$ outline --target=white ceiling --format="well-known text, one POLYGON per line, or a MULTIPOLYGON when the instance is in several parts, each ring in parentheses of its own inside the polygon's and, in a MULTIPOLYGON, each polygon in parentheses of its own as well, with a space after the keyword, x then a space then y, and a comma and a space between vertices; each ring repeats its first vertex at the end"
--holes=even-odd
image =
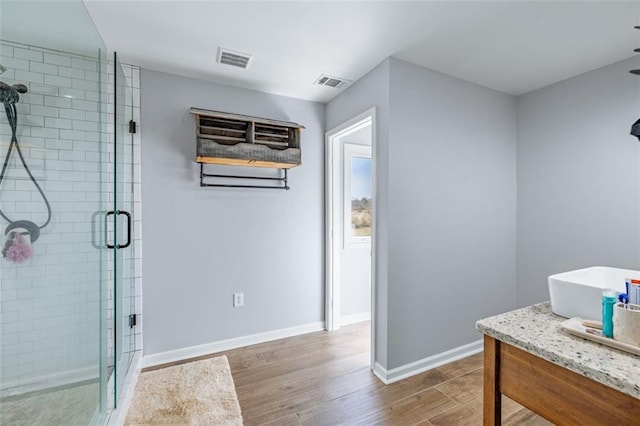
POLYGON ((634 47, 640 47, 640 32, 632 28, 640 23, 640 2, 524 2, 401 2, 397 1, 357 2, 297 1, 282 2, 208 1, 84 1, 108 48, 118 51, 123 61, 152 69, 305 99, 326 102, 338 94, 338 90, 312 84, 321 73, 357 80, 386 58, 391 56, 511 94, 518 95, 632 56, 634 47), (249 70, 243 70, 215 63, 216 51, 219 46, 254 54, 249 70))

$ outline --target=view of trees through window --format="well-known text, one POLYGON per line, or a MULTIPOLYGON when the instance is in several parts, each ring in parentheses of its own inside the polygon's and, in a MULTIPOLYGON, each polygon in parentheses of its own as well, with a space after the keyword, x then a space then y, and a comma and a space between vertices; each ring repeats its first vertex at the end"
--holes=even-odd
POLYGON ((358 157, 354 156, 351 160, 351 222, 352 236, 357 237, 364 237, 371 236, 372 217, 372 196, 371 173, 371 158, 358 157))

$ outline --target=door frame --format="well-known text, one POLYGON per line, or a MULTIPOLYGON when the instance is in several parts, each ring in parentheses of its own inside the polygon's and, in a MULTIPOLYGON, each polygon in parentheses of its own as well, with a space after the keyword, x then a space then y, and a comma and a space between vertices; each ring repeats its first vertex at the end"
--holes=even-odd
POLYGON ((340 247, 343 243, 343 238, 335 238, 335 227, 341 223, 340 214, 336 215, 334 210, 334 197, 336 189, 333 173, 335 168, 334 159, 336 141, 341 137, 367 124, 371 124, 372 186, 373 201, 372 208, 371 263, 371 365, 372 369, 375 361, 376 297, 376 266, 377 262, 376 245, 377 215, 377 205, 378 201, 376 172, 377 152, 377 135, 376 108, 373 107, 330 130, 325 133, 325 281, 325 330, 330 331, 339 330, 340 288, 339 278, 336 273, 339 269, 340 263, 338 254, 340 247))

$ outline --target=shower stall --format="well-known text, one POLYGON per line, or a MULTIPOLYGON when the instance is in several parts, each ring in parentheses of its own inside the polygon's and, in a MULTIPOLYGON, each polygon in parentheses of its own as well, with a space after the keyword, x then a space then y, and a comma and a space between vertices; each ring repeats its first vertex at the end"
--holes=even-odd
POLYGON ((108 53, 82 1, 1 1, 0 6, 0 175, 0 229, 2 234, 0 265, 0 424, 59 425, 105 424, 122 402, 132 373, 132 362, 140 346, 137 286, 139 275, 139 245, 136 239, 139 213, 139 191, 136 187, 139 160, 134 145, 135 130, 133 85, 134 69, 121 65, 117 55, 108 53))

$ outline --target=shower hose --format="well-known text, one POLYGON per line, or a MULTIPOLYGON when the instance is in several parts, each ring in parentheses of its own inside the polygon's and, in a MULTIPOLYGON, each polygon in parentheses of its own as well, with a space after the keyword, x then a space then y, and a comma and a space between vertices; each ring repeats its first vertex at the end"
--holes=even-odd
POLYGON ((5 230, 5 235, 9 235, 14 229, 25 229, 30 237, 32 244, 39 236, 40 230, 44 228, 50 223, 52 215, 51 206, 44 192, 29 168, 21 150, 16 134, 17 130, 17 113, 16 104, 19 99, 19 93, 27 93, 27 87, 20 84, 10 86, 0 81, 0 100, 4 105, 7 118, 12 131, 11 141, 5 156, 0 175, 0 185, 3 181, 7 171, 11 154, 14 148, 18 155, 24 169, 45 203, 47 212, 47 219, 42 225, 38 225, 31 221, 27 220, 12 221, 0 207, 0 216, 10 223, 5 230))

